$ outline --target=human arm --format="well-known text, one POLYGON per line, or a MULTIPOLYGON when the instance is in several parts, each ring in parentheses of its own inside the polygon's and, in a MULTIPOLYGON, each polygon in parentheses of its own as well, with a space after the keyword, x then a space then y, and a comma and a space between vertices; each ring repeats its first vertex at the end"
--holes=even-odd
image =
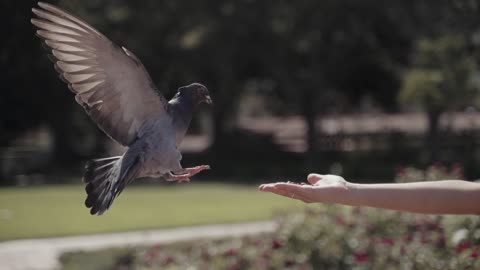
POLYGON ((354 206, 363 206, 429 214, 480 214, 480 184, 461 180, 448 180, 424 182, 381 184, 357 184, 348 182, 340 176, 328 175, 310 174, 307 179, 310 184, 297 184, 289 182, 266 184, 259 186, 260 191, 270 192, 309 203, 317 202, 324 203, 333 203, 354 206))

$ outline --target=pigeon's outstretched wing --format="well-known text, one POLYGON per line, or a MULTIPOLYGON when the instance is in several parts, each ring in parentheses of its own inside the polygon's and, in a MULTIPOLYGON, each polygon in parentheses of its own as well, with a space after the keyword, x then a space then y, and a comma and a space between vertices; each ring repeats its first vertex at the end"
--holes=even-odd
POLYGON ((30 20, 38 29, 36 33, 42 39, 51 51, 56 70, 60 73, 61 78, 68 83, 70 90, 76 94, 76 101, 83 106, 89 115, 106 134, 116 141, 126 146, 130 145, 137 137, 142 124, 151 118, 163 115, 167 117, 167 101, 156 88, 140 60, 125 48, 120 48, 91 26, 72 15, 52 5, 38 2, 40 9, 35 8, 31 9, 39 18, 30 20))

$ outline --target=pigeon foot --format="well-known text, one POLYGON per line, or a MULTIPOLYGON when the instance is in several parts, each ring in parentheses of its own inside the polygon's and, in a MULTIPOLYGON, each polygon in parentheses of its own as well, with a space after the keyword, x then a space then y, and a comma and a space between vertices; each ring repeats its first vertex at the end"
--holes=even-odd
POLYGON ((189 168, 184 168, 181 174, 177 174, 170 172, 166 175, 166 181, 170 181, 171 182, 175 181, 179 183, 185 182, 189 182, 190 181, 189 177, 191 177, 195 175, 204 170, 206 170, 210 169, 210 165, 199 165, 201 166, 197 166, 189 168))
POLYGON ((187 173, 181 174, 174 174, 170 172, 166 175, 166 181, 173 182, 181 183, 184 182, 190 182, 189 176, 191 175, 187 173))
POLYGON ((190 168, 185 168, 184 171, 191 176, 195 175, 204 170, 209 170, 210 168, 210 166, 208 165, 199 165, 201 166, 197 166, 190 168))

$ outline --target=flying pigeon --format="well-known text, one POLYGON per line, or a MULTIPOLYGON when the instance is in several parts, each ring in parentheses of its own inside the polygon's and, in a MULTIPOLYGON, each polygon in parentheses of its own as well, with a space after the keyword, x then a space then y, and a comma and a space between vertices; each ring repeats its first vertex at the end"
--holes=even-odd
POLYGON ((195 108, 203 102, 211 105, 212 101, 206 87, 198 83, 180 87, 174 97, 169 102, 155 86, 141 61, 130 51, 113 43, 109 39, 84 21, 53 5, 39 2, 38 7, 31 10, 37 17, 30 20, 39 29, 35 32, 43 41, 50 52, 56 71, 60 74, 60 78, 67 83, 69 88, 75 95, 75 99, 98 126, 105 133, 113 140, 128 148, 124 155, 87 161, 83 180, 86 184, 87 197, 85 203, 92 215, 101 215, 111 206, 113 201, 123 190, 127 184, 140 177, 164 177, 167 181, 188 182, 190 177, 210 167, 206 165, 183 169, 180 161, 182 157, 178 147, 186 133, 195 108))

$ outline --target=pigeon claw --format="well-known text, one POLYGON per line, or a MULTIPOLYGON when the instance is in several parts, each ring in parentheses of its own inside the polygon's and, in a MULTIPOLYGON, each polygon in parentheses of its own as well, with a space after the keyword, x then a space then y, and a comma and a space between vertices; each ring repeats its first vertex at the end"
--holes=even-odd
POLYGON ((185 168, 184 171, 186 173, 191 175, 189 176, 191 176, 195 175, 204 170, 209 170, 210 168, 210 166, 208 165, 199 165, 201 166, 197 166, 190 168, 185 168))
POLYGON ((201 166, 197 166, 189 168, 184 168, 182 172, 178 174, 177 174, 170 172, 166 175, 165 179, 170 182, 175 181, 179 183, 184 182, 188 182, 190 181, 189 177, 191 177, 195 175, 204 170, 209 170, 211 166, 207 165, 199 165, 201 166))
POLYGON ((173 182, 181 183, 184 182, 190 182, 190 180, 189 178, 191 175, 187 173, 181 174, 174 174, 170 172, 170 174, 169 172, 166 178, 166 181, 173 182))

